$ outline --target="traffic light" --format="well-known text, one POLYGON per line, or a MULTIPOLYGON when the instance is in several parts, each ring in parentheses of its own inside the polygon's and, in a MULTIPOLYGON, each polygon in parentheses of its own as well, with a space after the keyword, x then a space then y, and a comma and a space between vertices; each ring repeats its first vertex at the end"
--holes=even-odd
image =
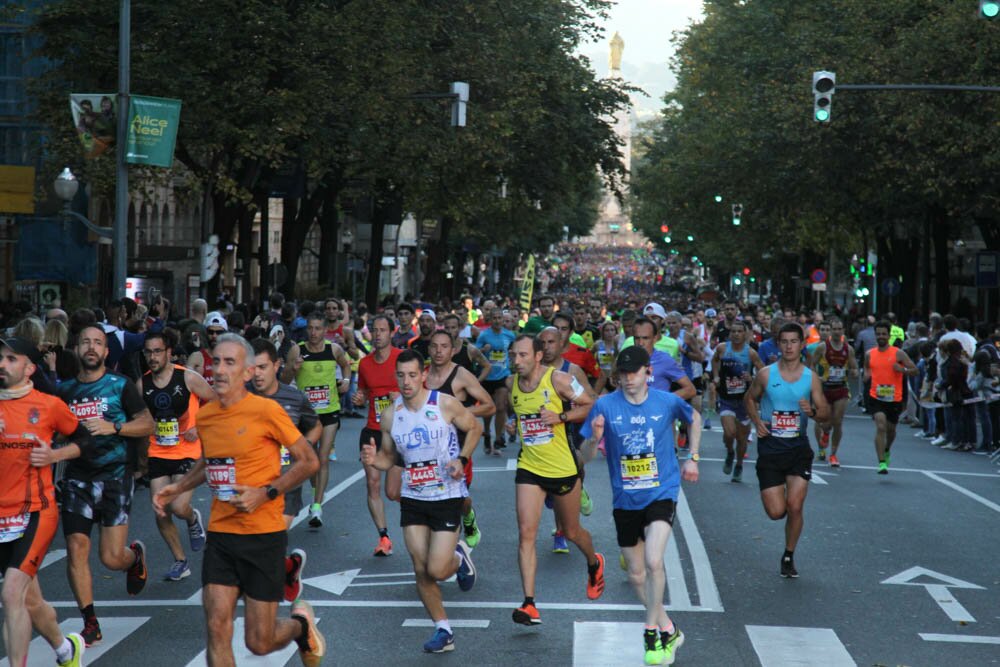
POLYGON ((200 249, 200 273, 201 282, 208 282, 217 274, 219 267, 219 237, 216 235, 211 235, 207 243, 202 243, 200 249))
POLYGON ((668 235, 663 237, 664 241, 664 242, 668 244, 672 242, 672 238, 668 235))
POLYGON ((667 224, 663 224, 660 228, 662 233, 666 234, 670 232, 669 227, 667 224))
POLYGON ((748 276, 750 275, 751 271, 749 267, 744 267, 742 273, 743 271, 743 275, 748 276))
POLYGON ((717 203, 721 203, 723 200, 723 199, 722 195, 718 194, 717 193, 714 197, 715 202, 717 203))
POLYGON ((835 73, 826 71, 815 71, 813 75, 814 109, 814 120, 823 123, 827 123, 830 121, 832 108, 832 97, 835 91, 835 83, 836 77, 835 73))
POLYGON ((738 277, 734 277, 733 280, 734 285, 739 286, 742 284, 742 280, 738 277))
POLYGON ((979 16, 982 18, 993 19, 1000 15, 1000 1, 994 0, 980 0, 979 5, 979 16))
POLYGON ((687 237, 686 237, 688 242, 693 242, 694 240, 694 236, 692 235, 687 235, 687 237))
POLYGON ((732 204, 732 224, 738 227, 741 223, 741 218, 743 210, 743 204, 732 204))

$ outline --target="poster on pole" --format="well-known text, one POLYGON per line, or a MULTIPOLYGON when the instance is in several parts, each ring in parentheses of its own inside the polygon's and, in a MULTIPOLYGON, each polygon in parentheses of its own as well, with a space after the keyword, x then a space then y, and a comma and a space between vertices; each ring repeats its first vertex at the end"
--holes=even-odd
POLYGON ((129 163, 156 166, 168 168, 172 165, 181 107, 181 100, 134 95, 130 99, 128 128, 125 160, 129 163))
POLYGON ((521 309, 526 312, 530 311, 532 302, 533 288, 535 280, 535 261, 533 255, 529 255, 526 265, 523 282, 521 287, 520 302, 521 309))
POLYGON ((86 158, 94 158, 113 148, 115 143, 117 105, 115 93, 77 93, 70 95, 70 106, 74 124, 86 158))

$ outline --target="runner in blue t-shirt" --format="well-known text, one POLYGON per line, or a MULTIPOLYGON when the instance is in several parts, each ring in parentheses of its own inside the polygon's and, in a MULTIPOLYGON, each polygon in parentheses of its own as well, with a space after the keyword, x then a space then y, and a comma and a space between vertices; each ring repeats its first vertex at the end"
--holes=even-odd
POLYGON ((498 307, 490 313, 490 327, 478 335, 475 344, 483 353, 491 364, 491 371, 481 385, 490 395, 498 409, 493 418, 495 425, 495 443, 490 436, 490 417, 484 417, 484 443, 487 454, 493 454, 497 447, 503 446, 505 435, 503 431, 507 417, 508 393, 506 386, 506 380, 510 374, 509 349, 516 337, 515 333, 502 327, 503 313, 498 307))
POLYGON ((676 650, 683 644, 684 635, 671 621, 664 608, 665 574, 663 556, 671 530, 682 476, 689 481, 697 481, 702 418, 686 402, 674 394, 650 388, 646 381, 651 372, 649 353, 637 345, 623 349, 616 361, 619 389, 598 399, 582 429, 585 440, 582 450, 584 461, 593 457, 597 444, 603 437, 613 494, 614 517, 618 542, 626 562, 630 581, 646 608, 644 643, 646 664, 673 664, 676 650), (690 456, 679 469, 673 441, 673 422, 676 418, 689 425, 690 456))

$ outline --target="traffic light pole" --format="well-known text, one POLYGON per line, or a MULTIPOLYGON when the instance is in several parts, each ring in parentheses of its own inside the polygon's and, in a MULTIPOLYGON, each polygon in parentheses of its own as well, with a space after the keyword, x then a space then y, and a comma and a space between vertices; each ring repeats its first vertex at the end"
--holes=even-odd
POLYGON ((956 91, 979 92, 987 92, 1000 93, 1000 86, 984 86, 949 84, 844 84, 836 83, 836 90, 888 90, 911 91, 956 91))

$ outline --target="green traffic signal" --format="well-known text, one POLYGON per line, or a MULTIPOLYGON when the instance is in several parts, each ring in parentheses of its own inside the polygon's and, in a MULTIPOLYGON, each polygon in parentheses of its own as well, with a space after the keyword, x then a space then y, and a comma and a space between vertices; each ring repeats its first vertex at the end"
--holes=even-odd
POLYGON ((720 203, 724 200, 723 199, 722 195, 716 194, 718 195, 715 195, 714 199, 716 203, 720 203))
POLYGON ((989 0, 980 0, 980 12, 983 17, 992 19, 1000 15, 1000 2, 989 0))
POLYGON ((693 242, 694 240, 694 239, 693 235, 688 235, 687 237, 687 241, 689 242, 693 242))
POLYGON ((830 118, 830 113, 828 109, 822 108, 817 108, 815 113, 815 117, 816 121, 821 122, 827 122, 830 118))

